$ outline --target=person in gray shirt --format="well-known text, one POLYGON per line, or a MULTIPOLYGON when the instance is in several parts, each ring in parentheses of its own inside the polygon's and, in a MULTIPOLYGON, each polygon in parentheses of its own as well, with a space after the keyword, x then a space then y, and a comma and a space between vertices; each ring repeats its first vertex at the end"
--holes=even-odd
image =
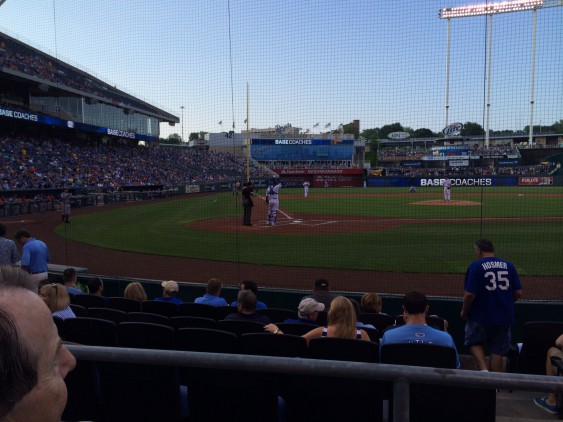
POLYGON ((6 240, 5 236, 7 232, 6 227, 3 223, 0 223, 0 265, 14 265, 21 260, 21 256, 13 240, 7 239, 6 240))

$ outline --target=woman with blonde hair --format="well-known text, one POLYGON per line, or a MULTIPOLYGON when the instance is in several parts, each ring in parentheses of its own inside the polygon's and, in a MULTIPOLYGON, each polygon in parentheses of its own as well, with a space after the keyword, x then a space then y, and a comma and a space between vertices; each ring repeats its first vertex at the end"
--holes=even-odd
POLYGON ((127 285, 124 292, 124 297, 137 300, 142 302, 147 300, 147 295, 141 283, 139 282, 132 282, 127 285))
POLYGON ((40 291, 40 295, 42 299, 46 304, 50 310, 53 316, 63 319, 74 318, 76 317, 70 306, 70 297, 66 289, 63 285, 55 283, 50 283, 41 287, 40 291))
POLYGON ((368 313, 382 313, 382 299, 378 294, 374 293, 365 293, 361 298, 360 306, 361 312, 368 313))
MULTIPOLYGON (((308 341, 313 338, 320 337, 331 337, 370 340, 369 335, 363 330, 356 327, 356 313, 353 305, 350 300, 341 295, 332 300, 330 309, 327 316, 328 324, 326 327, 318 327, 310 331, 302 336, 308 341)), ((276 334, 283 334, 275 324, 269 324, 264 327, 264 330, 276 334)))

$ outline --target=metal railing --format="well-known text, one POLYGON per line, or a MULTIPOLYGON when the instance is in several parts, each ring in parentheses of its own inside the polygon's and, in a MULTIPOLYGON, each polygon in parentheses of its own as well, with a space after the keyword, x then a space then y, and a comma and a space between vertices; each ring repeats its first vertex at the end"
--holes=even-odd
POLYGON ((253 356, 250 360, 247 355, 192 352, 169 350, 156 350, 89 346, 70 344, 68 348, 77 359, 104 362, 163 365, 197 368, 208 368, 218 370, 231 370, 335 377, 356 380, 387 381, 393 383, 393 420, 397 422, 409 422, 409 406, 410 384, 413 383, 521 391, 544 392, 556 392, 563 393, 563 377, 507 373, 491 373, 476 371, 367 363, 260 356, 253 356))

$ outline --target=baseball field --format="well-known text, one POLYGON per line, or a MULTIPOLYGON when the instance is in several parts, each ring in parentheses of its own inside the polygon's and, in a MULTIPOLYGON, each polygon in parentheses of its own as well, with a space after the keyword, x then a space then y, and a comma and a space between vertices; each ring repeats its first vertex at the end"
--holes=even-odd
POLYGON ((266 225, 267 209, 260 190, 254 200, 253 227, 243 227, 241 197, 230 192, 211 194, 185 195, 180 198, 110 207, 90 207, 74 213, 71 224, 55 225, 53 232, 60 249, 60 259, 73 265, 84 265, 93 273, 201 282, 214 275, 234 284, 240 279, 253 278, 263 285, 279 288, 309 288, 312 279, 323 276, 331 279, 333 286, 340 290, 398 293, 424 285, 424 290, 440 295, 455 296, 461 295, 464 271, 474 258, 472 244, 477 238, 486 237, 494 242, 497 255, 514 263, 523 279, 529 281, 528 298, 562 300, 563 271, 563 187, 460 188, 454 188, 451 202, 444 202, 441 188, 419 188, 417 193, 408 193, 405 189, 385 188, 373 189, 351 188, 310 189, 309 198, 304 198, 302 189, 281 189, 278 225, 266 225))

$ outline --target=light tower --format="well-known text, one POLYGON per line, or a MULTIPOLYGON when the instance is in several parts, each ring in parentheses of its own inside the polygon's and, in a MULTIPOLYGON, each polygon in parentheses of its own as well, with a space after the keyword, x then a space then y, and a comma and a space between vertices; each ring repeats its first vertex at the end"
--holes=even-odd
POLYGON ((180 105, 181 111, 181 140, 182 138, 181 142, 185 142, 184 135, 184 108, 186 108, 182 105, 181 107, 180 105))
POLYGON ((532 10, 533 14, 532 49, 531 89, 530 110, 530 121, 529 146, 533 141, 533 121, 534 99, 535 65, 536 29, 536 15, 537 9, 545 7, 544 3, 553 3, 546 7, 560 6, 563 4, 562 0, 532 0, 515 0, 496 3, 485 4, 470 6, 464 6, 440 9, 439 14, 440 19, 448 19, 447 37, 446 68, 446 86, 445 111, 446 127, 448 124, 449 94, 450 53, 450 20, 454 18, 459 18, 479 16, 487 16, 489 20, 488 40, 487 79, 486 127, 485 128, 485 146, 489 148, 489 137, 491 77, 492 47, 492 18, 494 14, 517 12, 532 10))

